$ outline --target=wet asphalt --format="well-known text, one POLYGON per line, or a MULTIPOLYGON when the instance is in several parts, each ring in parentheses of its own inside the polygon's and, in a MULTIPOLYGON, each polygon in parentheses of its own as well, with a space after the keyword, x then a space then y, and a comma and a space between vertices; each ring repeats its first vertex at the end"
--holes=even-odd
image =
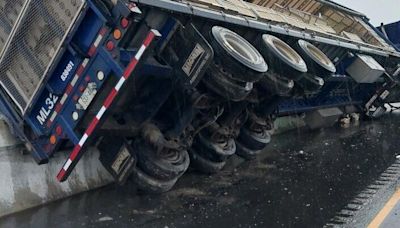
POLYGON ((129 185, 124 188, 112 185, 4 218, 0 220, 0 227, 159 227, 163 228, 182 227, 321 227, 327 222, 356 195, 375 179, 389 166, 393 163, 398 152, 398 143, 400 136, 400 115, 389 115, 377 121, 362 122, 359 126, 352 126, 345 129, 338 127, 313 131, 297 130, 276 136, 263 154, 256 160, 247 163, 237 157, 233 157, 228 165, 221 173, 211 176, 203 175, 191 170, 181 178, 173 190, 163 195, 144 195, 137 191, 133 185, 129 185))

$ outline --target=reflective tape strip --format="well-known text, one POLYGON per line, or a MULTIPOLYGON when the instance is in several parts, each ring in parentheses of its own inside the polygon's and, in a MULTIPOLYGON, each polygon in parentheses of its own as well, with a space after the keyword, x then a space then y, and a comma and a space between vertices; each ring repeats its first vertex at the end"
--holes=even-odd
POLYGON ((115 88, 113 88, 108 96, 105 101, 103 105, 103 107, 107 108, 106 109, 110 107, 110 106, 114 100, 118 93, 115 88))
POLYGON ((120 79, 115 87, 115 88, 118 92, 124 83, 125 81, 125 80, 124 76, 123 78, 122 76, 121 79, 120 79))
POLYGON ((52 123, 57 115, 58 113, 55 111, 54 111, 50 118, 50 123, 52 123))
POLYGON ((91 122, 85 132, 78 144, 75 146, 66 163, 69 163, 69 159, 71 161, 69 165, 64 170, 64 168, 59 171, 57 178, 60 181, 65 181, 79 160, 83 153, 82 149, 89 138, 96 128, 104 114, 111 105, 117 96, 119 91, 122 87, 126 81, 133 73, 139 61, 143 55, 148 46, 149 46, 156 36, 161 36, 157 30, 151 30, 147 35, 141 47, 134 57, 128 65, 123 74, 118 82, 108 95, 104 102, 102 107, 99 111, 95 117, 91 122))
POLYGON ((60 101, 61 105, 62 103, 63 105, 68 97, 68 95, 66 94, 64 94, 60 101))
POLYGON ((91 135, 93 132, 99 121, 99 120, 98 118, 94 118, 90 125, 89 126, 86 132, 87 135, 91 135))
MULTIPOLYGON (((51 128, 50 127, 52 124, 54 120, 53 118, 53 120, 49 119, 47 123, 47 128, 51 128)), ((57 114, 56 113, 56 115, 57 115, 57 114)), ((55 116, 54 117, 55 119, 55 116)))
POLYGON ((94 56, 95 53, 97 49, 95 46, 91 46, 91 48, 89 50, 88 54, 90 57, 94 56))
POLYGON ((56 106, 55 111, 53 112, 59 113, 62 107, 62 104, 60 103, 59 102, 56 106))
MULTIPOLYGON (((74 148, 71 154, 70 159, 72 162, 75 161, 75 160, 79 154, 79 153, 81 149, 80 145, 78 143, 74 148)), ((66 172, 68 170, 67 168, 66 172)))
POLYGON ((93 46, 95 46, 97 48, 103 38, 103 35, 99 35, 96 39, 94 43, 93 42, 93 46))
POLYGON ((88 138, 89 137, 87 133, 85 133, 81 139, 78 144, 82 147, 84 145, 88 138))
POLYGON ((101 119, 104 114, 106 110, 106 109, 103 105, 102 107, 98 113, 97 112, 96 118, 101 119))
POLYGON ((145 44, 144 46, 143 44, 135 56, 136 59, 140 59, 144 52, 146 48, 145 44))
POLYGON ((80 75, 76 74, 70 84, 74 87, 78 79, 79 79, 79 76, 80 75))
POLYGON ((74 87, 74 85, 73 87, 70 83, 67 87, 65 94, 69 95, 72 91, 74 87))
POLYGON ((89 58, 85 58, 85 59, 82 64, 83 67, 86 67, 89 61, 89 58))
POLYGON ((83 72, 85 68, 82 64, 81 66, 78 67, 80 68, 78 68, 74 77, 75 79, 77 75, 81 75, 83 72))
POLYGON ((108 28, 104 27, 100 30, 99 34, 102 36, 105 36, 106 32, 107 34, 107 29, 108 28))
POLYGON ((69 168, 69 165, 68 168, 67 166, 65 170, 63 166, 63 169, 61 169, 57 176, 57 179, 60 180, 60 178, 66 175, 66 170, 70 169, 69 168))
POLYGON ((67 170, 72 163, 72 160, 68 159, 64 166, 63 167, 64 170, 67 170))
POLYGON ((96 38, 94 42, 90 48, 88 54, 89 56, 93 56, 94 55, 96 51, 98 46, 99 46, 105 35, 107 30, 104 28, 102 28, 99 33, 99 34, 96 38))

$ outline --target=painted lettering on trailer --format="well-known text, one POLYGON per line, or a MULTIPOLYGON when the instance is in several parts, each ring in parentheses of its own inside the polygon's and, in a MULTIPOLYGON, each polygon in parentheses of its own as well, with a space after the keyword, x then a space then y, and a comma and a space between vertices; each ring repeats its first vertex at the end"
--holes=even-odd
POLYGON ((40 108, 39 113, 36 118, 41 125, 44 125, 52 110, 54 109, 59 97, 51 93, 50 93, 48 97, 45 101, 45 105, 40 108))
POLYGON ((75 65, 72 61, 70 61, 64 70, 61 76, 61 80, 65 82, 69 76, 72 70, 75 65))

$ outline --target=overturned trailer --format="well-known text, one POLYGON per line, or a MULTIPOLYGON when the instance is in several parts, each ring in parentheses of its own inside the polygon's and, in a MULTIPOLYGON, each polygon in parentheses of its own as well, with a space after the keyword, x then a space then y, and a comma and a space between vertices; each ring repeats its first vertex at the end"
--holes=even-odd
POLYGON ((190 165, 205 173, 214 173, 222 169, 230 156, 236 154, 246 159, 252 159, 267 146, 274 131, 275 117, 335 107, 340 113, 357 112, 376 118, 384 111, 385 100, 397 86, 397 73, 400 54, 389 40, 368 23, 366 16, 327 0, 271 0, 247 2, 239 0, 192 0, 188 1, 156 0, 100 0, 72 1, 6 0, 0 3, 0 108, 13 132, 22 140, 39 165, 51 161, 53 154, 64 149, 73 150, 56 178, 64 182, 88 147, 95 146, 99 149, 101 162, 120 185, 132 180, 141 190, 153 192, 169 191, 190 165))

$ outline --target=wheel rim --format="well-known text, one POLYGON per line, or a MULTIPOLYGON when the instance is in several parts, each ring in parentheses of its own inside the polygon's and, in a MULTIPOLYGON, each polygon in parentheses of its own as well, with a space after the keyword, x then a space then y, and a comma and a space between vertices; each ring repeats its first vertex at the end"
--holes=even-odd
POLYGON ((247 40, 232 31, 222 27, 214 26, 212 29, 212 34, 215 39, 218 43, 220 45, 226 49, 231 50, 227 52, 227 53, 234 58, 249 68, 258 72, 263 73, 267 72, 268 68, 267 64, 262 56, 254 46, 250 44, 247 40))
POLYGON ((312 60, 325 69, 332 73, 334 73, 336 72, 336 68, 332 61, 318 48, 312 44, 308 42, 303 40, 299 40, 298 43, 301 48, 312 60))
POLYGON ((258 131, 254 131, 250 129, 245 129, 241 130, 243 131, 254 139, 261 143, 268 144, 271 140, 270 134, 269 134, 267 130, 258 131))
POLYGON ((162 159, 173 165, 178 164, 184 159, 184 157, 180 151, 168 149, 164 151, 160 154, 160 159, 162 159))
POLYGON ((185 158, 184 153, 187 153, 183 151, 182 151, 167 149, 166 150, 161 152, 159 158, 171 164, 172 165, 178 165, 184 162, 185 162, 185 158))
POLYGON ((225 156, 230 156, 234 154, 236 150, 236 148, 235 141, 231 138, 227 138, 223 139, 223 137, 213 138, 205 137, 201 132, 198 136, 200 141, 202 145, 220 155, 225 156))
POLYGON ((287 63, 293 68, 300 72, 305 73, 308 71, 307 66, 304 60, 303 59, 296 51, 283 41, 276 37, 271 35, 265 34, 263 36, 262 34, 262 39, 265 45, 272 51, 276 54, 278 58, 287 63))

